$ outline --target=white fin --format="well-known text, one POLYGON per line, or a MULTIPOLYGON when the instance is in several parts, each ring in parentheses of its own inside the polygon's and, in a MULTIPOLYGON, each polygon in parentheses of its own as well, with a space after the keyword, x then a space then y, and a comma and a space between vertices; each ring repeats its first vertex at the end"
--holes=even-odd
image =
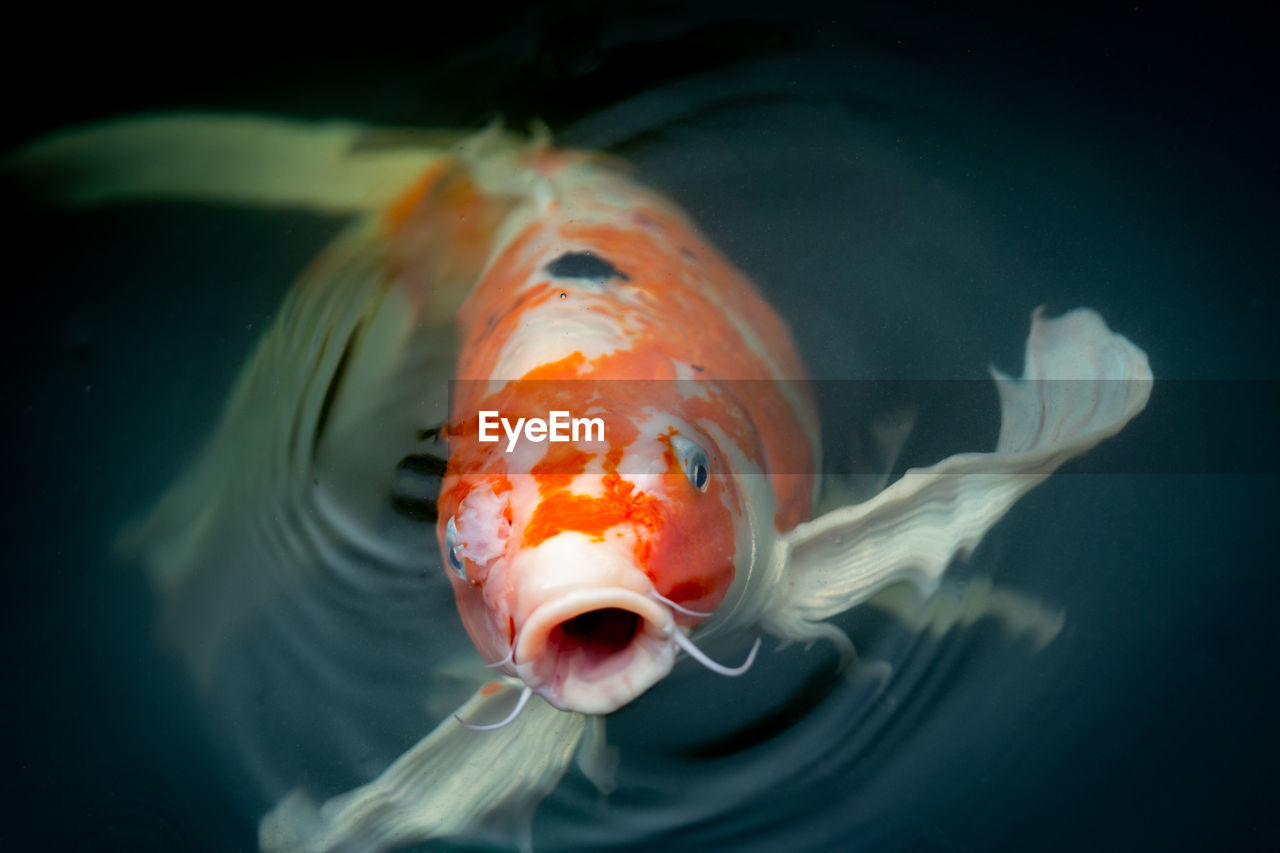
POLYGON ((385 205, 433 163, 452 154, 471 134, 379 129, 344 121, 309 122, 243 114, 179 113, 124 118, 58 132, 35 141, 5 157, 2 169, 41 198, 64 204, 89 205, 130 200, 171 199, 304 209, 335 213, 372 211, 385 205))
POLYGON ((926 630, 938 637, 956 627, 964 627, 984 619, 991 619, 1011 635, 1027 637, 1037 651, 1045 647, 1059 635, 1065 624, 1065 614, 1015 590, 995 584, 988 578, 976 577, 959 584, 943 583, 932 596, 922 600, 920 590, 908 584, 898 584, 883 589, 867 602, 866 606, 878 609, 894 617, 915 631, 926 630))
MULTIPOLYGON (((440 720, 451 714, 479 688, 495 679, 494 671, 486 667, 483 660, 473 645, 468 642, 466 647, 449 656, 436 655, 429 672, 422 708, 428 720, 440 720)), ((449 589, 444 588, 440 591, 449 597, 450 610, 456 610, 449 589)))
POLYGON ((617 748, 608 745, 606 737, 606 717, 593 715, 587 717, 587 726, 583 741, 577 755, 577 766, 586 778, 591 781, 602 795, 608 795, 616 789, 616 773, 619 760, 619 752, 617 748))
MULTIPOLYGON (((337 796, 317 808, 305 794, 295 790, 260 822, 259 845, 267 853, 322 853, 326 851, 382 851, 438 837, 482 838, 517 843, 528 849, 533 811, 564 774, 591 724, 587 716, 556 709, 535 696, 519 717, 499 730, 480 732, 467 730, 452 715, 369 784, 337 796)), ((493 682, 476 693, 456 714, 466 721, 485 721, 506 716, 522 689, 519 683, 493 682)), ((597 731, 592 741, 603 741, 597 731)))
POLYGON ((242 372, 209 443, 144 522, 122 533, 118 546, 126 557, 141 560, 164 595, 163 634, 182 651, 198 682, 203 683, 224 648, 256 612, 286 588, 322 584, 359 588, 378 571, 420 576, 431 564, 427 547, 435 538, 422 522, 400 518, 389 508, 399 460, 421 448, 418 429, 443 422, 447 412, 447 382, 455 360, 449 327, 419 326, 410 295, 385 280, 386 247, 374 223, 358 224, 322 253, 284 302, 275 321, 242 372))
MULTIPOLYGON (((141 560, 164 594, 163 632, 184 653, 199 682, 204 683, 221 653, 250 619, 286 589, 334 606, 378 577, 422 575, 434 562, 433 495, 423 500, 420 491, 431 486, 440 450, 427 445, 421 433, 447 421, 448 385, 456 360, 453 321, 459 304, 474 285, 515 202, 478 188, 469 165, 456 159, 415 187, 415 202, 391 220, 377 214, 363 216, 313 261, 293 288, 238 379, 210 442, 144 523, 125 532, 119 543, 126 555, 141 560), (399 487, 417 490, 404 501, 399 487)), ((504 143, 497 129, 475 136, 470 154, 504 143)), ((287 141, 306 147, 308 134, 293 130, 287 141)))
POLYGON ((900 454, 916 424, 917 414, 913 408, 899 408, 876 417, 871 424, 865 441, 855 437, 851 442, 852 471, 848 476, 824 476, 816 515, 820 515, 834 509, 868 500, 880 492, 888 482, 900 454))
POLYGON ((847 654, 853 650, 841 630, 823 621, 866 600, 888 584, 908 579, 930 595, 955 555, 969 555, 988 530, 1026 493, 1062 464, 1113 435, 1145 407, 1154 381, 1145 353, 1122 336, 1111 332, 1097 313, 1081 308, 1054 320, 1044 320, 1039 309, 1033 315, 1022 380, 1016 381, 992 369, 1001 399, 1002 425, 995 453, 955 455, 928 469, 911 470, 869 502, 836 510, 799 526, 776 543, 774 558, 781 582, 764 621, 765 628, 784 639, 830 638, 847 654))

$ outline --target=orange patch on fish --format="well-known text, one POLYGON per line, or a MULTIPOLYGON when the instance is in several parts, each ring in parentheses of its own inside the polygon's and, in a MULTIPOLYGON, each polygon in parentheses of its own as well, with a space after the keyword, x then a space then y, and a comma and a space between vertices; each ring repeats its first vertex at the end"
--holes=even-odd
POLYGON ((523 543, 525 547, 535 547, 549 537, 565 531, 581 532, 599 541, 606 531, 620 524, 628 523, 642 531, 654 531, 662 519, 661 505, 654 496, 642 493, 637 494, 633 483, 623 480, 617 474, 608 474, 604 476, 605 495, 599 498, 561 490, 545 496, 538 505, 531 520, 524 530, 523 543))

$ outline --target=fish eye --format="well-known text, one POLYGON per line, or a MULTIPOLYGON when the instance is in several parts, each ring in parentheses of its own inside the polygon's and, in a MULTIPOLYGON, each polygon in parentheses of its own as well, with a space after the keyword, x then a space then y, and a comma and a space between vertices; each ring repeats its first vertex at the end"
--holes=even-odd
POLYGON ((708 461, 705 451, 696 443, 679 435, 671 435, 671 446, 677 457, 690 483, 700 492, 705 492, 709 484, 710 472, 708 461))
POLYGON ((467 580, 465 562, 458 556, 458 534, 454 518, 452 516, 446 524, 446 536, 445 551, 450 570, 461 580, 467 580))

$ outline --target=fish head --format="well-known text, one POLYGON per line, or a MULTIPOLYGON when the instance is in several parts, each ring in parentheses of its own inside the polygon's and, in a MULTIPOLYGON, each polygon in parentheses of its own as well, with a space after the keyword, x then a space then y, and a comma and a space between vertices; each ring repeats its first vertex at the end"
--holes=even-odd
POLYGON ((679 646, 677 632, 687 633, 707 620, 730 595, 736 579, 751 573, 758 528, 772 529, 773 500, 761 478, 734 475, 734 447, 728 454, 713 435, 686 420, 638 402, 604 398, 653 390, 648 383, 611 383, 578 411, 607 412, 605 440, 534 444, 522 441, 511 451, 451 437, 450 469, 442 486, 438 536, 465 627, 483 655, 561 709, 606 714, 630 702, 671 672, 679 646))

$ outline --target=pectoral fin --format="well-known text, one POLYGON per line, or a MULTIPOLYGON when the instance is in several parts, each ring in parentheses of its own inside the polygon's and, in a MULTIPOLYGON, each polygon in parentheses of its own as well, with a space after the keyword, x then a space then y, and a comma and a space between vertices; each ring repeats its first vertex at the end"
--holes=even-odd
POLYGON ((961 584, 944 584, 926 599, 922 600, 920 590, 908 584, 893 585, 883 589, 867 602, 867 606, 882 610, 916 631, 926 630, 941 637, 956 626, 966 626, 983 619, 991 619, 1012 635, 1028 639, 1037 651, 1057 638, 1065 623, 1065 614, 1015 590, 997 585, 987 578, 975 577, 961 584))
POLYGON ((447 161, 400 193, 387 212, 361 217, 311 264, 287 296, 272 326, 241 373, 210 442, 146 520, 121 535, 121 551, 144 564, 164 596, 163 634, 184 654, 199 682, 205 682, 225 649, 273 600, 305 590, 330 606, 374 584, 427 573, 435 547, 431 515, 443 457, 429 430, 447 421, 448 381, 455 367, 454 315, 487 261, 512 200, 485 192, 462 161, 447 161))
POLYGON ((1034 313, 1022 380, 1014 380, 992 369, 1001 399, 1002 425, 995 453, 957 454, 928 469, 913 469, 870 501, 836 510, 798 527, 779 541, 774 555, 781 585, 764 624, 773 633, 787 639, 809 640, 825 636, 850 651, 848 639, 825 619, 861 603, 891 583, 908 580, 930 595, 954 556, 970 554, 987 531, 1027 492, 1065 462, 1113 435, 1145 407, 1154 381, 1145 353, 1122 336, 1111 332, 1096 312, 1080 308, 1052 321, 1043 319, 1039 310, 1034 313))
POLYGON ((916 423, 917 415, 914 409, 904 407, 887 412, 872 421, 865 437, 855 436, 851 442, 851 472, 846 476, 824 476, 817 513, 821 514, 843 506, 866 501, 878 494, 887 484, 899 456, 916 423))
MULTIPOLYGON (((325 851, 380 851, 439 837, 467 837, 516 842, 528 849, 532 814, 543 797, 554 788, 584 741, 595 750, 603 749, 602 719, 557 710, 536 695, 514 722, 494 731, 468 731, 452 715, 369 784, 330 799, 318 808, 299 790, 290 794, 260 823, 259 846, 269 853, 321 853, 325 851)), ((522 691, 517 683, 490 682, 457 711, 457 717, 472 723, 504 718, 522 691)), ((597 765, 600 761, 587 757, 583 766, 597 765)))

